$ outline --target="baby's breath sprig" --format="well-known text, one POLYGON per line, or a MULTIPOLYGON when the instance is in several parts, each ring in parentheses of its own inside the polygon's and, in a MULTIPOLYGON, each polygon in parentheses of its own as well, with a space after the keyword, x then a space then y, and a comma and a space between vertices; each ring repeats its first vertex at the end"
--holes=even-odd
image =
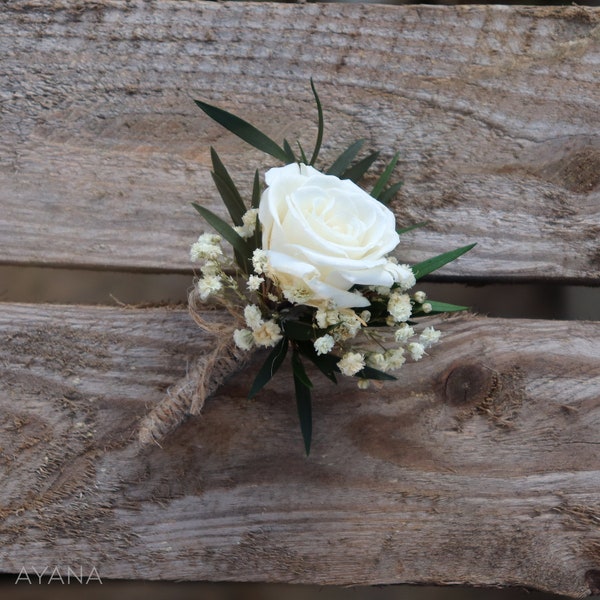
POLYGON ((339 375, 357 378, 359 388, 395 379, 394 374, 407 360, 420 361, 442 335, 430 325, 422 329, 415 319, 445 312, 463 311, 466 307, 430 300, 423 291, 410 292, 419 279, 468 252, 475 244, 460 247, 409 267, 390 255, 404 234, 426 223, 397 230, 394 215, 387 207, 403 183, 391 181, 400 155, 395 153, 368 193, 357 185, 379 156, 377 151, 359 157, 365 140, 355 140, 327 167, 316 169, 323 137, 324 123, 321 102, 311 79, 311 88, 317 108, 317 139, 309 160, 298 141, 298 156, 285 138, 281 146, 245 120, 200 100, 195 102, 207 115, 246 142, 285 164, 265 173, 266 187, 262 188, 259 172, 255 173, 251 194, 245 201, 216 151, 211 147, 212 177, 231 219, 233 226, 200 204, 192 205, 217 233, 204 233, 191 245, 190 258, 200 266, 195 288, 202 302, 217 295, 243 324, 232 333, 235 345, 243 351, 266 348, 269 352, 248 393, 251 399, 273 378, 290 352, 297 407, 306 453, 310 451, 312 432, 312 384, 302 361, 313 363, 323 375, 336 384, 339 375), (233 258, 222 251, 223 240, 232 246, 233 258), (392 335, 381 335, 387 329, 392 335))

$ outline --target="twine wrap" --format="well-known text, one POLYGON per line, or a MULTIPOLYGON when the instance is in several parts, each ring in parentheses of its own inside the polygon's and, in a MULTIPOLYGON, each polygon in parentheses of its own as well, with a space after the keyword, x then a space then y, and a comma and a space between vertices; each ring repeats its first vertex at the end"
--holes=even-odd
POLYGON ((137 438, 142 446, 154 443, 158 444, 189 417, 200 413, 207 398, 217 391, 229 376, 244 368, 250 360, 252 353, 238 348, 233 339, 234 330, 243 325, 242 316, 233 312, 229 305, 223 302, 218 302, 217 306, 226 308, 234 320, 229 324, 208 322, 200 315, 212 306, 202 302, 195 287, 188 297, 189 313, 200 328, 214 337, 215 347, 213 351, 197 358, 185 376, 167 391, 167 395, 142 419, 137 438))

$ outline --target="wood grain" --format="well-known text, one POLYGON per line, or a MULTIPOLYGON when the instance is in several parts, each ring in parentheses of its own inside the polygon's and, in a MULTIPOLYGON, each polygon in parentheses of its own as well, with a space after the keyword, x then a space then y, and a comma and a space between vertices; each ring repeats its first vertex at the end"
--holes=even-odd
POLYGON ((600 74, 599 9, 577 7, 559 8, 389 6, 159 1, 123 0, 88 2, 15 0, 3 6, 0 16, 0 99, 2 144, 0 150, 0 262, 16 264, 75 265, 102 268, 169 270, 188 270, 187 249, 204 225, 189 205, 196 200, 221 211, 209 174, 209 145, 214 144, 242 187, 249 190, 252 172, 273 165, 212 123, 192 104, 195 96, 220 105, 256 123, 276 139, 300 137, 306 148, 314 142, 316 117, 308 83, 312 75, 326 109, 326 143, 322 156, 329 161, 356 137, 366 137, 369 146, 384 149, 384 159, 400 149, 399 175, 406 183, 394 206, 400 226, 428 219, 431 225, 408 236, 398 251, 403 261, 414 262, 450 248, 478 240, 477 249, 440 273, 441 278, 574 281, 597 285, 600 260, 600 74))
POLYGON ((259 360, 224 386, 207 404, 202 416, 191 419, 160 446, 141 448, 135 443, 138 422, 185 370, 192 358, 210 347, 211 340, 193 326, 185 311, 5 304, 0 315, 0 571, 17 573, 22 566, 94 565, 102 578, 265 581, 340 584, 412 583, 526 586, 580 598, 596 588, 600 571, 600 324, 588 322, 509 321, 466 316, 436 321, 444 337, 424 361, 405 365, 398 381, 361 393, 350 380, 336 386, 315 376, 315 437, 311 457, 305 458, 296 419, 289 368, 252 402, 244 398, 259 360))

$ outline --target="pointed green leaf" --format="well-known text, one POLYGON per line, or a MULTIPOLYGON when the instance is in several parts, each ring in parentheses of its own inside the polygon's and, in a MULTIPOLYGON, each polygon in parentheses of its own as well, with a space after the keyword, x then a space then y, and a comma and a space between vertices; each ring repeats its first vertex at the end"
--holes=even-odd
POLYGON ((313 339, 315 334, 315 330, 312 324, 294 320, 286 319, 282 321, 282 327, 286 335, 291 339, 297 341, 305 341, 313 339))
POLYGON ((378 200, 388 182, 399 159, 399 153, 397 152, 392 158, 390 162, 379 178, 374 187, 370 195, 378 200))
POLYGON ((315 350, 312 342, 301 342, 297 344, 302 355, 311 360, 324 375, 333 382, 337 384, 335 373, 339 371, 337 364, 341 358, 331 354, 318 355, 315 350))
POLYGON ((359 139, 352 144, 343 152, 340 155, 326 172, 327 174, 339 177, 347 169, 362 147, 365 141, 364 139, 359 139))
POLYGON ((305 371, 300 359, 298 352, 294 352, 292 356, 293 374, 298 415, 306 453, 309 456, 312 436, 312 421, 311 390, 312 384, 305 371))
POLYGON ((340 179, 349 179, 356 183, 360 180, 379 156, 379 151, 375 151, 370 154, 349 168, 341 175, 340 179))
MULTIPOLYGON (((467 310, 469 310, 469 307, 465 306, 456 305, 448 303, 436 301, 427 300, 427 303, 431 305, 432 309, 430 312, 422 314, 432 315, 449 312, 457 312, 467 310)), ((421 306, 419 304, 418 307, 413 313, 414 316, 420 315, 422 311, 420 310, 421 306)))
POLYGON ((286 164, 291 164, 297 162, 298 162, 294 153, 290 145, 286 139, 284 139, 283 143, 283 147, 284 151, 286 154, 286 164))
POLYGON ((212 147, 210 148, 213 171, 211 174, 217 188, 234 224, 239 226, 243 225, 242 218, 247 209, 236 187, 227 170, 220 159, 216 151, 212 147))
POLYGON ((266 385, 281 366, 286 356, 288 348, 288 339, 284 336, 276 345, 270 353, 254 380, 248 395, 248 399, 252 398, 266 385))
POLYGON ((252 200, 251 202, 252 208, 258 208, 260 203, 261 195, 260 182, 260 178, 258 169, 256 168, 253 183, 252 200))
POLYGON ((403 185, 403 180, 392 185, 381 193, 378 199, 381 203, 387 206, 393 198, 403 185))
POLYGON ((288 162, 288 157, 283 149, 275 142, 255 127, 244 120, 224 110, 196 99, 195 103, 211 118, 221 125, 252 146, 284 162, 288 162))
POLYGON ((440 268, 446 264, 454 260, 474 247, 476 244, 475 243, 462 247, 456 249, 428 259, 411 267, 417 280, 430 273, 440 268))
POLYGON ((196 203, 191 204, 209 224, 226 240, 230 243, 239 256, 238 264, 247 274, 249 267, 249 263, 251 260, 251 253, 250 248, 244 239, 235 232, 232 227, 208 209, 196 203))
POLYGON ((366 366, 353 376, 364 379, 383 380, 396 380, 397 378, 389 374, 379 370, 371 367, 366 366))
POLYGON ((303 148, 300 142, 298 140, 297 142, 300 152, 300 157, 302 164, 308 164, 308 160, 305 153, 303 148))
POLYGON ((318 114, 318 128, 317 137, 314 150, 309 164, 312 166, 314 165, 318 157, 322 143, 324 127, 324 121, 322 108, 320 100, 313 82, 312 77, 310 80, 311 87, 315 100, 317 108, 318 114))
POLYGON ((413 230, 427 225, 429 223, 427 222, 419 222, 421 223, 414 224, 401 229, 397 229, 396 232, 400 235, 409 232, 413 230))

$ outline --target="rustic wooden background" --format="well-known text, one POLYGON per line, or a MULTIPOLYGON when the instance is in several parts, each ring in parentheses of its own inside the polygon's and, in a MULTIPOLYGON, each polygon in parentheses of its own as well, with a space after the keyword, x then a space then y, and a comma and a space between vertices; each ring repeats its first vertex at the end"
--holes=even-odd
MULTIPOLYGON (((310 459, 304 458, 287 376, 252 402, 244 400, 253 367, 226 385, 204 409, 159 446, 140 448, 135 441, 139 421, 213 341, 194 328, 184 309, 6 303, 0 304, 0 572, 17 574, 23 565, 95 565, 104 578, 151 580, 269 581, 338 585, 404 583, 526 587, 577 597, 600 591, 600 348, 598 323, 465 316, 438 320, 445 339, 422 364, 407 366, 400 381, 379 391, 359 394, 351 384, 317 386, 315 441, 310 459)), ((394 206, 400 226, 427 219, 431 225, 410 234, 398 253, 409 262, 476 240, 478 248, 438 274, 441 282, 598 284, 600 213, 600 10, 578 7, 548 8, 298 5, 159 1, 65 2, 16 0, 1 10, 0 262, 13 267, 101 269, 165 274, 190 273, 186 251, 202 226, 189 204, 195 200, 221 211, 209 177, 208 144, 214 145, 243 187, 255 169, 269 166, 258 152, 242 147, 193 107, 195 96, 221 105, 262 126, 276 139, 299 137, 309 147, 316 131, 308 79, 313 76, 326 110, 326 158, 359 136, 387 152, 402 151, 399 172, 406 183, 394 206)))

